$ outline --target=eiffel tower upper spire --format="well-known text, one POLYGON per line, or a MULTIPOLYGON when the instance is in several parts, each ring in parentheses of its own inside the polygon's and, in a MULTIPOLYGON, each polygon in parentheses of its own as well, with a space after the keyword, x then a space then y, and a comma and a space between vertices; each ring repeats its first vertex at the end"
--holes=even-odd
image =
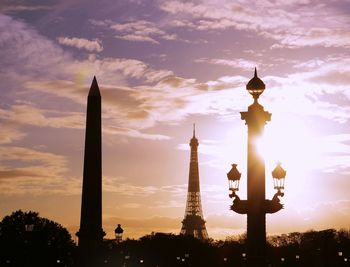
MULTIPOLYGON (((190 139, 191 152, 194 147, 195 149, 196 151, 199 144, 198 139, 197 140, 195 133, 196 135, 195 128, 195 122, 193 125, 193 136, 191 140, 190 139)), ((198 159, 195 160, 198 161, 198 159)), ((192 156, 192 151, 191 154, 192 156)), ((192 157, 191 158, 192 160, 192 157)))

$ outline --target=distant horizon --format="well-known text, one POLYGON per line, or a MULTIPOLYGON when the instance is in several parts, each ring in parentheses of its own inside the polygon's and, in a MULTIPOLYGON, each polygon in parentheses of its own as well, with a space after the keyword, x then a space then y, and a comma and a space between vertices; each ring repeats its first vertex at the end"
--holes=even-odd
POLYGON ((245 87, 254 74, 255 67, 267 88, 258 101, 273 115, 259 144, 259 151, 266 160, 266 197, 271 198, 274 193, 271 172, 279 160, 287 173, 285 184, 284 209, 267 217, 267 233, 303 232, 312 229, 349 229, 350 213, 349 180, 350 168, 350 65, 349 2, 342 0, 333 2, 297 0, 280 3, 268 0, 263 2, 214 0, 186 1, 175 0, 123 1, 115 3, 105 0, 80 1, 54 0, 39 4, 34 1, 15 1, 0 4, 0 78, 2 82, 0 86, 0 219, 18 209, 35 211, 44 217, 62 224, 73 235, 79 229, 87 94, 95 75, 102 95, 103 229, 112 238, 114 229, 119 222, 125 230, 124 237, 140 237, 153 231, 179 233, 185 211, 192 126, 196 122, 196 135, 199 141, 199 172, 202 206, 209 237, 216 239, 244 232, 246 228, 246 216, 232 212, 226 175, 234 162, 242 174, 239 192, 241 199, 246 197, 246 172, 247 128, 240 115, 253 101, 245 87))
MULTIPOLYGON (((126 228, 121 224, 122 229, 123 228, 124 232, 122 236, 122 240, 131 239, 139 239, 143 237, 158 233, 163 234, 167 234, 180 235, 180 231, 176 231, 179 230, 175 228, 173 232, 169 231, 168 232, 162 231, 157 231, 155 230, 150 232, 146 232, 142 234, 133 236, 129 236, 127 232, 127 228, 126 228)), ((329 227, 331 228, 319 228, 321 229, 312 228, 304 230, 294 230, 289 232, 271 233, 267 232, 267 238, 274 236, 278 236, 280 235, 294 233, 294 232, 305 233, 310 231, 321 232, 327 230, 333 229, 337 231, 345 230, 346 231, 350 231, 350 227, 335 228, 329 227)), ((214 238, 209 235, 209 239, 216 241, 222 240, 223 241, 231 238, 235 239, 246 234, 246 229, 238 229, 236 233, 232 233, 232 234, 218 238, 214 238)), ((71 235, 73 241, 76 243, 79 241, 75 234, 79 230, 79 225, 73 227, 61 224, 59 221, 54 221, 60 224, 68 230, 71 235)), ((115 239, 114 229, 110 229, 108 233, 105 228, 104 230, 106 233, 104 240, 111 240, 115 239)), ((174 220, 178 219, 181 223, 182 218, 173 218, 174 220)), ((32 211, 34 210, 21 210, 24 212, 32 211)), ((12 212, 4 216, 9 216, 12 212)), ((39 212, 39 217, 43 217, 39 212)), ((208 231, 210 234, 210 227, 208 231)), ((51 218, 45 218, 51 220, 51 218)), ((118 220, 121 222, 124 220, 118 220)))

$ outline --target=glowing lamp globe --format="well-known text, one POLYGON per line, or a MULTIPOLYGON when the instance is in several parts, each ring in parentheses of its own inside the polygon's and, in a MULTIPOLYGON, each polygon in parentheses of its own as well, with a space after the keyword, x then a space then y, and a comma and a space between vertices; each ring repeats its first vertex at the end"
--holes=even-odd
POLYGON ((265 85, 263 81, 257 76, 257 71, 255 67, 254 77, 250 80, 246 86, 246 88, 251 95, 253 96, 254 100, 257 100, 261 94, 262 94, 265 89, 265 85))
POLYGON ((241 173, 237 170, 237 164, 232 164, 232 168, 231 169, 227 174, 227 176, 229 184, 229 190, 233 191, 234 192, 239 190, 239 182, 241 177, 241 173))
POLYGON ((276 167, 275 168, 272 172, 272 176, 274 181, 274 189, 275 189, 279 190, 284 189, 284 184, 286 173, 286 172, 282 167, 280 162, 278 162, 276 167))

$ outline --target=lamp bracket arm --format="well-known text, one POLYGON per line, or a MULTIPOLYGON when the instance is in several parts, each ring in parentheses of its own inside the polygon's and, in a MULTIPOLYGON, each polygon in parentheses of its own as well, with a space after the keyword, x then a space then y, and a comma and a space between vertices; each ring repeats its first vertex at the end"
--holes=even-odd
POLYGON ((248 208, 248 201, 246 200, 241 200, 238 195, 235 195, 235 199, 233 201, 233 205, 229 208, 237 213, 242 214, 247 214, 248 208))

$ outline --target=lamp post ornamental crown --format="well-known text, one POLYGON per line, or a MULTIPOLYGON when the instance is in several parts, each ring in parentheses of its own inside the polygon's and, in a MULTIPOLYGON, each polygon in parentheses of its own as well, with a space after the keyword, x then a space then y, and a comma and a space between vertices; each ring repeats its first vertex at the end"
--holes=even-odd
POLYGON ((251 80, 250 80, 246 86, 246 88, 248 91, 253 97, 255 101, 256 101, 263 92, 265 89, 265 85, 263 81, 257 76, 257 71, 255 67, 254 76, 251 80))

